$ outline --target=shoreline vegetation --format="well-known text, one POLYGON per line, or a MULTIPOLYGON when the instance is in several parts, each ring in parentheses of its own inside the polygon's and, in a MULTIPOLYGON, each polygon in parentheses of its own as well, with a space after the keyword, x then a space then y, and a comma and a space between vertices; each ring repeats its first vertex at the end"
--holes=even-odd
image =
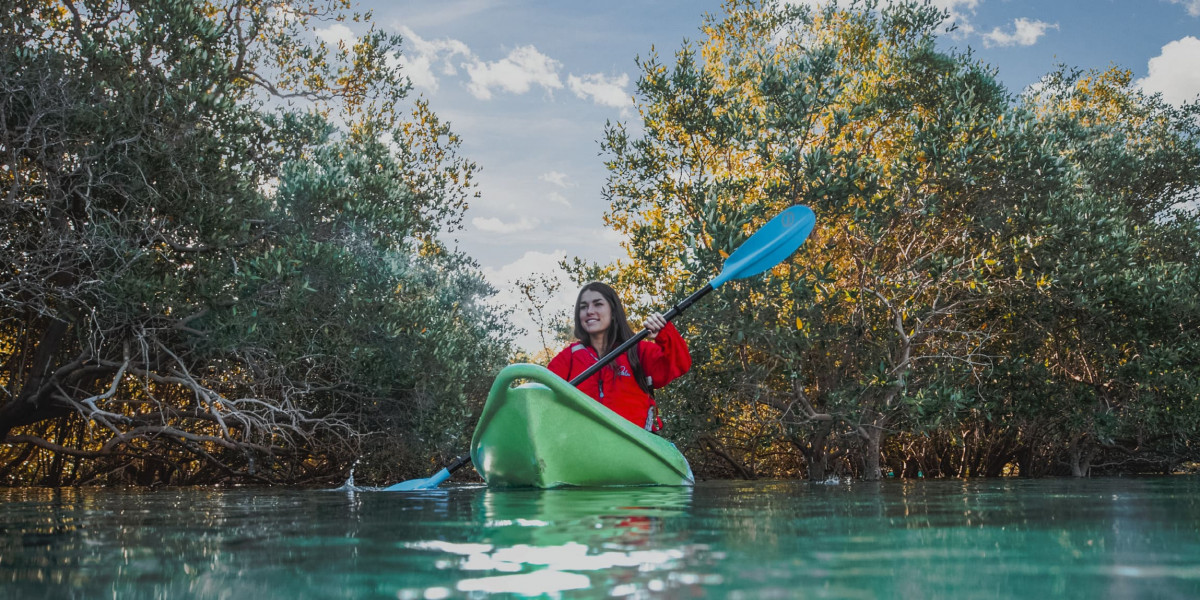
MULTIPOLYGON (((729 0, 724 13, 705 17, 696 41, 639 59, 634 122, 610 122, 604 137, 606 224, 623 236, 630 256, 612 265, 569 259, 562 266, 576 282, 603 279, 624 291, 632 314, 657 310, 713 276, 728 253, 778 211, 798 203, 814 208, 818 224, 803 251, 762 277, 732 283, 677 322, 693 351, 694 371, 660 393, 664 432, 686 455, 699 478, 1027 477, 1196 472, 1200 456, 1200 108, 1198 101, 1175 106, 1139 90, 1128 71, 1081 72, 1064 66, 1027 91, 1008 91, 967 51, 938 47, 944 12, 921 3, 844 2, 817 10, 764 0, 729 0)), ((509 362, 545 359, 514 351, 508 314, 485 304, 494 293, 473 259, 440 242, 439 234, 460 230, 479 167, 459 154, 460 140, 429 104, 413 96, 394 55, 403 43, 342 0, 153 0, 137 4, 17 0, 0 25, 0 486, 274 484, 337 486, 352 472, 366 486, 421 476, 464 450, 493 374, 509 362), (330 46, 312 32, 332 20, 354 21, 369 32, 349 46, 330 46)), ((532 276, 520 288, 550 350, 568 336, 549 278, 532 276)))

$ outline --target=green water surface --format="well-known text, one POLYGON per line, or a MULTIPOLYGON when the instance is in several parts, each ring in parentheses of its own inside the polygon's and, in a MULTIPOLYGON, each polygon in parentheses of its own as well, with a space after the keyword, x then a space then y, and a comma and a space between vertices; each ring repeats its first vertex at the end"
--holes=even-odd
POLYGON ((462 487, 419 493, 277 489, 87 490, 0 490, 0 598, 458 598, 496 594, 562 597, 779 598, 1200 598, 1200 478, 1175 477, 1149 479, 930 481, 826 485, 803 482, 708 482, 689 488, 510 490, 462 487))

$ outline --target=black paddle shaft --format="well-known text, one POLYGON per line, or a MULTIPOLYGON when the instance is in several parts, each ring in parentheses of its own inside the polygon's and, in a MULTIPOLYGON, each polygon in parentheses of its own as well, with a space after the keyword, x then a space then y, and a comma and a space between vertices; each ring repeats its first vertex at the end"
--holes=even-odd
MULTIPOLYGON (((572 379, 569 383, 573 386, 577 387, 621 354, 650 334, 649 329, 642 329, 641 331, 621 344, 579 375, 572 379)), ((666 321, 671 321, 698 300, 714 289, 711 283, 705 286, 673 307, 663 316, 666 321)))
POLYGON ((471 458, 468 454, 467 456, 461 456, 456 458, 454 462, 453 462, 445 468, 448 472, 453 473, 462 467, 471 462, 471 458))

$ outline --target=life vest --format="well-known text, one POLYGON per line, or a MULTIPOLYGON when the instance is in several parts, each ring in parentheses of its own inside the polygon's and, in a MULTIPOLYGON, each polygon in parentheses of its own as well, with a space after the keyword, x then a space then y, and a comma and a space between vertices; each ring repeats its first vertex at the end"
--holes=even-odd
MULTIPOLYGON (((658 431, 662 426, 654 399, 638 385, 626 354, 622 354, 579 385, 578 389, 631 422, 650 431, 658 431)), ((691 365, 691 359, 686 343, 672 324, 668 323, 656 336, 653 341, 638 342, 638 355, 644 375, 650 379, 648 387, 652 389, 661 388, 688 371, 691 365)), ((600 358, 594 349, 580 342, 574 342, 558 353, 549 363, 548 369, 560 377, 569 381, 598 362, 600 358)))

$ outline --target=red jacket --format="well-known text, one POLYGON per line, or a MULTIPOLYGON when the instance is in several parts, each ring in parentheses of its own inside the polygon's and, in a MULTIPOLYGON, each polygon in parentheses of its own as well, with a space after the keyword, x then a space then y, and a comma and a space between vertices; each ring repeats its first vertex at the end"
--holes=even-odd
MULTIPOLYGON (((654 415, 654 422, 650 422, 650 409, 655 402, 637 385, 627 357, 624 353, 578 386, 580 390, 636 425, 655 431, 661 428, 662 422, 654 415)), ((655 341, 641 341, 638 345, 638 354, 644 375, 651 377, 653 388, 660 388, 687 372, 691 365, 691 358, 686 343, 672 324, 668 323, 656 336, 655 341)), ((597 362, 600 358, 594 349, 576 341, 564 349, 549 362, 548 369, 568 382, 597 362)))

